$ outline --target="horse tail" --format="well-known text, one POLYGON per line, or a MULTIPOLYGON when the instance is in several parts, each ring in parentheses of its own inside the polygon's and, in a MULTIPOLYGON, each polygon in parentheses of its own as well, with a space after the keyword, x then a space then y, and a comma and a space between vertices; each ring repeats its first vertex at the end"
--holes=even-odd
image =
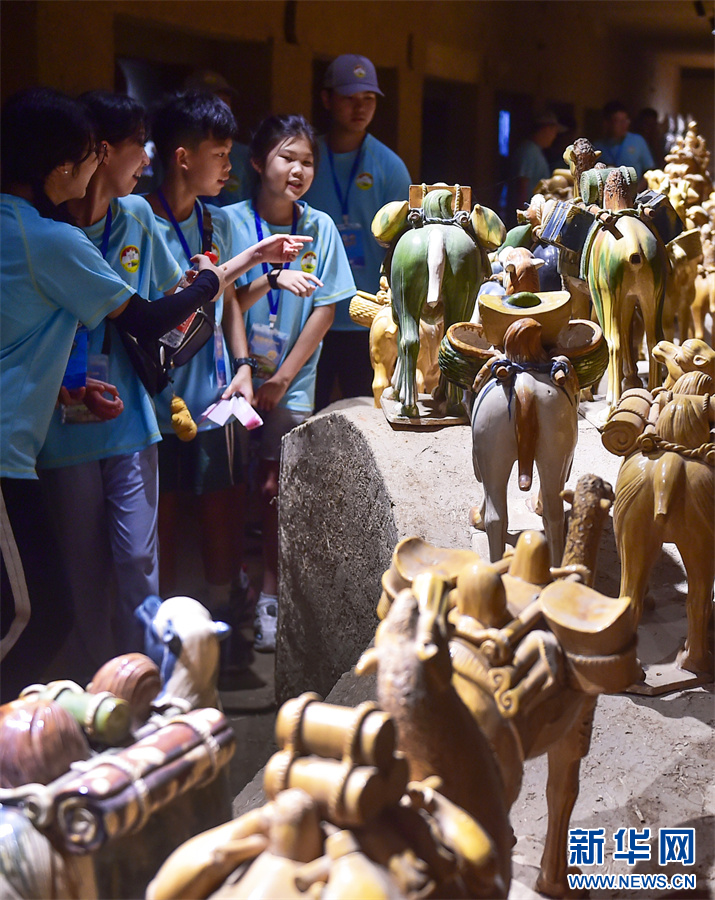
POLYGON ((664 522, 672 507, 674 499, 678 496, 684 496, 687 487, 686 480, 685 461, 678 453, 666 452, 656 461, 653 472, 654 500, 654 520, 664 522))
POLYGON ((526 491, 531 488, 536 447, 539 431, 537 400, 533 390, 523 377, 516 376, 514 388, 515 404, 515 423, 517 447, 518 475, 519 490, 526 491))
POLYGON ((427 306, 434 307, 440 299, 446 261, 445 234, 445 228, 438 226, 430 228, 428 239, 427 255, 428 273, 428 287, 426 301, 427 306))

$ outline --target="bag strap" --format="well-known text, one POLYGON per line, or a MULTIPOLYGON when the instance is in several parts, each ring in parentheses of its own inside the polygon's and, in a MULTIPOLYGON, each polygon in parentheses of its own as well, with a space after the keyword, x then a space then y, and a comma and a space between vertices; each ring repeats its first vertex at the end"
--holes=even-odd
MULTIPOLYGON (((213 230, 212 216, 209 210, 203 201, 199 200, 201 207, 203 218, 202 247, 202 253, 211 252, 212 248, 213 230)), ((210 320, 213 325, 216 319, 215 307, 215 303, 212 302, 201 307, 204 313, 210 320)))

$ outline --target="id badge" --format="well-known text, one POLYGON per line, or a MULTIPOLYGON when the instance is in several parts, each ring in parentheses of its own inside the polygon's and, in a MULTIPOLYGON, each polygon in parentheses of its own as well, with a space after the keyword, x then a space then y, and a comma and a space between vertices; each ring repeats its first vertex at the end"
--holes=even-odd
POLYGON ((358 223, 346 222, 337 226, 338 227, 348 259, 349 263, 352 268, 363 268, 365 265, 365 258, 363 234, 362 226, 358 223))
POLYGON ((265 324, 253 324, 248 339, 249 355, 257 361, 257 368, 254 377, 263 381, 271 377, 276 371, 281 362, 289 335, 265 324))
POLYGON ((224 388, 227 383, 226 363, 224 349, 223 334, 220 324, 214 324, 214 349, 217 383, 220 388, 224 388))
MULTIPOLYGON (((102 421, 83 404, 62 407, 62 424, 80 424, 97 423, 102 421)), ((87 365, 87 376, 106 383, 109 378, 109 358, 107 354, 89 354, 87 365)))

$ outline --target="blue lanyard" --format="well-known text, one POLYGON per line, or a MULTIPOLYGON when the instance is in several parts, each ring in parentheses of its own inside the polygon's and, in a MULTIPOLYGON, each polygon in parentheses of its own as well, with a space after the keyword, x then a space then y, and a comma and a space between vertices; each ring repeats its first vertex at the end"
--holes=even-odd
MULTIPOLYGON (((271 322, 275 321, 280 300, 280 291, 274 297, 274 291, 269 288, 267 296, 268 299, 271 322)), ((263 231, 260 217, 254 204, 253 209, 257 238, 258 242, 263 241, 263 231)), ((298 212, 298 207, 295 202, 293 205, 293 215, 291 233, 293 235, 297 234, 298 212)), ((268 275, 272 268, 264 261, 262 264, 263 274, 268 275)), ((286 261, 281 268, 289 268, 290 263, 286 261)))
POLYGON ((341 206, 341 210, 344 221, 348 222, 348 202, 350 189, 357 173, 362 158, 363 148, 362 142, 356 156, 350 173, 348 179, 345 194, 343 193, 338 180, 335 169, 333 152, 326 144, 331 172, 337 197, 341 206))
MULTIPOLYGON (((179 240, 188 262, 196 254, 192 254, 185 237, 161 189, 157 187, 157 195, 166 213, 169 220, 172 225, 179 240)), ((204 225, 201 204, 196 200, 194 206, 196 213, 201 245, 198 252, 201 253, 203 249, 204 225)))
POLYGON ((101 242, 100 251, 104 259, 106 260, 112 224, 112 216, 111 203, 107 210, 106 219, 101 242))

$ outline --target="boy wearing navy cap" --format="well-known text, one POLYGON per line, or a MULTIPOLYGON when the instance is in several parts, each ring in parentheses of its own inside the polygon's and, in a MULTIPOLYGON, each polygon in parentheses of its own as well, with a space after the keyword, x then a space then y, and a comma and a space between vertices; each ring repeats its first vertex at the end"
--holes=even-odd
MULTIPOLYGON (((320 137, 320 162, 312 185, 305 197, 309 204, 328 213, 336 223, 341 233, 357 288, 368 293, 377 293, 384 251, 371 235, 371 224, 376 212, 388 201, 407 199, 411 178, 406 166, 396 154, 367 131, 376 111, 377 95, 384 96, 379 87, 374 64, 363 55, 345 54, 336 58, 327 69, 321 94, 322 103, 331 115, 328 134, 320 137)), ((371 396, 372 370, 369 357, 369 332, 350 320, 348 299, 337 303, 334 324, 325 337, 317 372, 316 393, 316 411, 329 404, 336 377, 342 397, 371 396)))

